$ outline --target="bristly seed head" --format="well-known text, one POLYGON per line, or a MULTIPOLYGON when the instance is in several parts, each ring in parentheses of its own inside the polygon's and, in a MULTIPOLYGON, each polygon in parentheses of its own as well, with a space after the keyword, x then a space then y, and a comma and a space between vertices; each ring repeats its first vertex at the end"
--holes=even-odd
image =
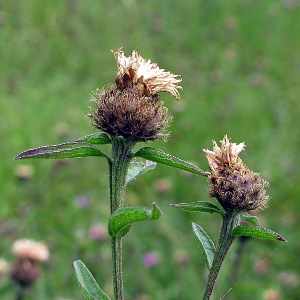
POLYGON ((118 68, 116 75, 116 84, 103 91, 97 89, 92 96, 96 104, 96 110, 92 116, 93 123, 97 128, 114 136, 122 136, 126 139, 133 141, 144 141, 167 138, 167 134, 163 133, 164 129, 168 126, 171 120, 167 113, 167 111, 159 97, 158 92, 168 92, 173 95, 176 99, 179 99, 178 89, 182 88, 177 84, 182 80, 177 78, 178 76, 160 69, 157 65, 145 60, 134 50, 131 56, 125 57, 123 51, 119 50, 114 53, 118 68))
POLYGON ((213 142, 213 151, 208 150, 204 150, 211 170, 208 174, 211 186, 210 185, 209 195, 216 198, 224 208, 226 210, 233 210, 246 211, 265 208, 267 202, 269 198, 265 190, 268 186, 268 183, 261 178, 260 175, 249 170, 243 163, 238 155, 245 147, 244 143, 237 144, 235 143, 230 143, 226 135, 221 142, 221 149, 216 142, 213 142))

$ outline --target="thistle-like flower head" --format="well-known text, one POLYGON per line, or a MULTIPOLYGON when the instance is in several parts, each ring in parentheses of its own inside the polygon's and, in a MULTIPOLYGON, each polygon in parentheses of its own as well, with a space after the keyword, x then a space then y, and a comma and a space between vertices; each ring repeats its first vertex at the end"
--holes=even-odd
POLYGON ((117 63, 117 70, 115 84, 102 91, 98 89, 94 92, 93 99, 96 104, 96 111, 92 116, 93 124, 99 129, 113 136, 123 136, 124 138, 135 142, 159 139, 163 139, 167 136, 163 131, 169 124, 171 120, 167 113, 167 111, 159 97, 159 92, 168 92, 179 100, 179 94, 178 90, 182 88, 177 84, 182 80, 177 78, 178 76, 159 68, 156 64, 152 63, 144 59, 135 51, 127 58, 122 51, 118 50, 117 52, 113 52, 117 63))
POLYGON ((178 76, 159 68, 157 64, 153 63, 149 60, 146 60, 139 55, 137 51, 132 52, 131 56, 127 57, 123 53, 120 49, 116 52, 113 52, 117 63, 118 69, 116 75, 116 83, 118 87, 124 87, 131 83, 135 85, 147 96, 156 94, 160 92, 168 92, 172 95, 177 99, 181 98, 178 91, 182 87, 177 84, 181 81, 178 76))
POLYGON ((41 271, 39 266, 39 262, 49 260, 49 252, 47 246, 43 243, 27 239, 21 239, 23 240, 18 240, 14 243, 12 248, 12 252, 16 255, 17 259, 12 266, 10 274, 11 278, 21 286, 24 287, 30 286, 40 278, 41 271))
POLYGON ((206 155, 211 172, 207 173, 211 184, 209 192, 211 197, 216 197, 225 210, 235 210, 246 211, 264 208, 269 198, 266 194, 265 188, 268 187, 268 183, 261 178, 260 175, 249 170, 243 163, 238 155, 245 147, 244 143, 237 144, 235 143, 231 143, 226 135, 221 142, 221 147, 218 146, 216 142, 213 142, 213 151, 208 150, 204 150, 206 155))

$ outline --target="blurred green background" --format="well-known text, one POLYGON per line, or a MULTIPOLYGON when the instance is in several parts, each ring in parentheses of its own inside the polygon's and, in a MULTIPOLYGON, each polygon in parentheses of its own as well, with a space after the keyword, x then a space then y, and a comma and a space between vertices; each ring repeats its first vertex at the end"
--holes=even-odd
MULTIPOLYGON (((109 215, 107 166, 103 159, 93 158, 63 161, 32 160, 14 161, 14 157, 25 149, 75 140, 94 131, 85 115, 93 104, 89 99, 92 91, 113 82, 116 69, 114 58, 110 51, 122 47, 127 56, 135 48, 145 58, 157 63, 160 67, 183 76, 181 98, 178 102, 167 94, 161 96, 174 119, 170 127, 171 135, 167 142, 148 143, 209 170, 202 148, 212 148, 212 140, 220 141, 226 133, 234 143, 245 142, 247 147, 241 156, 249 168, 261 173, 270 183, 269 193, 271 197, 269 208, 258 214, 263 224, 283 235, 290 243, 252 239, 246 243, 239 273, 232 268, 238 243, 231 249, 217 283, 215 299, 219 299, 232 289, 223 299, 300 299, 300 241, 299 201, 300 93, 300 3, 296 0, 235 0, 231 1, 163 0, 115 0, 21 1, 1 0, 0 7, 0 87, 0 135, 1 139, 0 168, 0 256, 10 262, 14 259, 10 249, 14 240, 26 237, 46 242, 51 251, 51 260, 44 268, 44 276, 29 292, 28 299, 83 299, 75 278, 72 262, 80 257, 92 271, 100 285, 108 294, 112 294, 110 251, 110 242, 104 230, 109 215)), ((144 300, 157 299, 200 299, 207 273, 204 260, 192 235, 191 221, 199 223, 216 239, 221 222, 220 216, 186 213, 170 207, 170 203, 207 200, 207 179, 159 165, 155 170, 145 175, 127 190, 127 203, 150 206, 155 200, 165 213, 159 221, 139 224, 124 239, 124 268, 126 299, 144 300), (145 264, 145 254, 156 254, 155 267, 145 264)), ((7 279, 1 278, 0 283, 1 299, 14 299, 14 289, 7 279)))

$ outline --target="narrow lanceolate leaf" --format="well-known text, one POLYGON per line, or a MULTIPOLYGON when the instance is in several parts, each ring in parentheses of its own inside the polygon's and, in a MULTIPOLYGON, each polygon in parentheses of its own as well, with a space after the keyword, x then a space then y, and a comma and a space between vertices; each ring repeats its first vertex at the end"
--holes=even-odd
POLYGON ((104 156, 108 158, 106 154, 99 149, 91 145, 92 144, 84 143, 73 142, 71 143, 66 143, 48 146, 44 146, 24 151, 18 155, 15 159, 35 158, 50 159, 57 159, 78 158, 90 156, 104 156))
POLYGON ((255 226, 259 226, 259 219, 255 216, 253 216, 246 212, 245 211, 242 215, 242 218, 246 221, 255 226))
POLYGON ((173 206, 182 209, 183 211, 196 212, 201 212, 218 213, 223 214, 223 212, 221 209, 214 205, 208 202, 202 201, 197 201, 195 202, 186 203, 170 204, 173 206))
POLYGON ((91 144, 110 144, 111 142, 111 140, 108 134, 104 132, 99 132, 95 133, 82 137, 75 141, 78 142, 83 142, 91 144))
POLYGON ((272 240, 283 241, 287 242, 284 238, 277 233, 269 229, 257 226, 250 226, 240 225, 236 227, 235 227, 232 233, 232 234, 234 237, 243 236, 247 236, 263 238, 272 240))
POLYGON ((151 161, 146 161, 146 163, 140 162, 132 162, 130 163, 126 177, 126 186, 129 186, 133 184, 137 179, 139 177, 144 174, 150 170, 154 169, 156 167, 156 163, 151 161))
POLYGON ((110 299, 102 290, 99 286, 91 273, 82 261, 78 260, 74 262, 74 266, 76 274, 76 276, 84 296, 87 300, 110 300, 110 299))
POLYGON ((210 269, 212 264, 215 252, 215 246, 213 242, 206 232, 205 233, 204 229, 197 224, 196 223, 192 223, 192 227, 194 235, 204 257, 205 258, 208 269, 210 269))
POLYGON ((108 226, 108 231, 111 236, 120 238, 126 235, 134 222, 142 221, 155 220, 161 216, 161 212, 158 206, 154 202, 151 209, 146 207, 140 206, 127 205, 118 209, 113 213, 109 219, 108 226))
POLYGON ((190 163, 180 159, 176 157, 166 153, 158 149, 153 148, 149 147, 146 147, 139 149, 135 154, 136 157, 140 157, 159 163, 167 165, 187 171, 195 174, 207 176, 207 174, 202 170, 198 167, 190 163))

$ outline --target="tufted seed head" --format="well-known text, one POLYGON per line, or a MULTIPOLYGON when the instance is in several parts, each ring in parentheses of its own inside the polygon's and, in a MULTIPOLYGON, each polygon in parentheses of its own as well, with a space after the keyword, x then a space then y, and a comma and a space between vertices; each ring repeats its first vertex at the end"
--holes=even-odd
POLYGON ((224 208, 226 210, 235 210, 246 211, 265 208, 267 202, 269 198, 265 190, 268 186, 267 182, 263 180, 259 174, 253 172, 246 167, 238 155, 245 147, 244 143, 237 144, 235 143, 230 143, 226 134, 221 142, 221 147, 218 146, 216 142, 213 142, 213 151, 208 150, 204 150, 208 161, 211 172, 208 173, 210 184, 209 196, 216 198, 224 208))
POLYGON ((178 76, 160 69, 157 65, 145 60, 135 51, 127 58, 122 51, 118 50, 117 52, 113 52, 117 63, 116 84, 108 87, 107 89, 102 91, 98 89, 93 93, 93 99, 96 104, 96 110, 91 116, 94 126, 103 131, 114 136, 122 136, 126 139, 134 141, 144 141, 160 139, 165 139, 167 135, 164 131, 169 124, 171 120, 163 103, 159 97, 159 92, 168 92, 179 100, 179 94, 178 89, 182 89, 178 84, 181 80, 177 78, 178 76))

